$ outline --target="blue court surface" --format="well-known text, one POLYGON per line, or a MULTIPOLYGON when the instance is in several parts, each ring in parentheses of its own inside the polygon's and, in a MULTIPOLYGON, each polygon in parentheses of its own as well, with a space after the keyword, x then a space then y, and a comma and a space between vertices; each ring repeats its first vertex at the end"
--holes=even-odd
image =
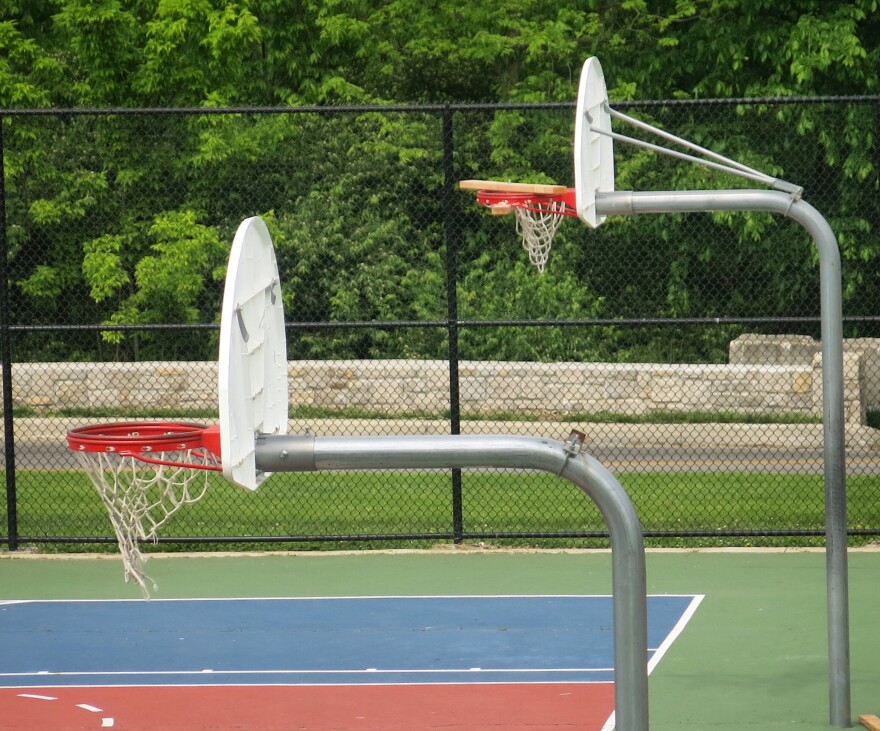
MULTIPOLYGON (((399 596, 311 598, 126 600, 53 600, 0 602, 0 687, 14 688, 59 686, 413 684, 477 683, 609 683, 613 681, 612 600, 609 596, 399 596)), ((702 596, 649 596, 649 667, 654 667, 699 606, 702 596)))

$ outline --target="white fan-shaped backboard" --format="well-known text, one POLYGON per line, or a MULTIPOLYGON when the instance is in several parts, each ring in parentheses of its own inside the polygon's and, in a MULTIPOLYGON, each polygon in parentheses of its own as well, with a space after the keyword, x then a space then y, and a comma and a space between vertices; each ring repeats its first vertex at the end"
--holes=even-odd
POLYGON ((611 137, 598 133, 595 129, 611 132, 611 123, 606 86, 601 66, 597 58, 591 57, 585 63, 581 72, 576 112, 574 146, 574 164, 577 214, 580 219, 593 228, 603 223, 605 217, 596 214, 596 192, 610 192, 614 190, 613 144, 611 137))
POLYGON ((265 223, 257 216, 242 221, 234 237, 227 269, 221 319, 218 372, 221 454, 224 477, 239 486, 254 491, 270 474, 257 471, 255 461, 255 434, 282 434, 287 432, 288 401, 286 341, 280 281, 272 240, 265 223))

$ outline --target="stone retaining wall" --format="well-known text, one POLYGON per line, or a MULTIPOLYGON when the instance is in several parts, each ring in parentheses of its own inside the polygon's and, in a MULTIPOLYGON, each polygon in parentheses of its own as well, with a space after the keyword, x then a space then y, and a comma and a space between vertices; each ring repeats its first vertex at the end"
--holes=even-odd
MULTIPOLYGON (((743 334, 729 344, 729 364, 734 365, 748 365, 767 364, 801 366, 814 364, 816 357, 821 355, 821 342, 809 336, 743 334)), ((863 398, 867 409, 880 409, 880 338, 844 338, 844 353, 861 359, 863 398)))
MULTIPOLYGON (((635 415, 661 411, 718 411, 763 414, 821 414, 821 354, 805 364, 746 364, 712 365, 462 362, 459 367, 462 413, 508 413, 544 416, 605 412, 635 415)), ((214 362, 144 362, 140 363, 33 363, 13 365, 13 399, 16 406, 27 407, 39 414, 67 409, 121 408, 141 411, 215 409, 217 368, 214 362)), ((292 361, 289 366, 289 397, 291 406, 311 406, 332 409, 353 408, 368 413, 442 413, 449 408, 448 364, 444 361, 371 360, 367 361, 292 361)), ((864 355, 848 351, 845 366, 847 424, 864 424, 866 410, 864 355)))

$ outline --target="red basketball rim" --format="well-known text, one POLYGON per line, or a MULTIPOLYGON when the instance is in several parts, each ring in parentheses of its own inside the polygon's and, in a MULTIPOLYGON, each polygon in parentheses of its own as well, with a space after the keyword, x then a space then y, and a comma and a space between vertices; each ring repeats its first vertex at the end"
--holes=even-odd
POLYGON ((559 195, 528 192, 493 190, 478 190, 475 197, 479 203, 488 207, 501 206, 508 206, 546 213, 553 204, 563 204, 561 208, 551 212, 569 216, 576 216, 575 189, 571 188, 559 195))
POLYGON ((139 455, 143 453, 158 453, 204 449, 215 452, 214 435, 218 428, 196 423, 164 421, 153 422, 122 422, 90 425, 76 428, 67 433, 67 443, 71 450, 82 452, 113 452, 123 455, 139 455))

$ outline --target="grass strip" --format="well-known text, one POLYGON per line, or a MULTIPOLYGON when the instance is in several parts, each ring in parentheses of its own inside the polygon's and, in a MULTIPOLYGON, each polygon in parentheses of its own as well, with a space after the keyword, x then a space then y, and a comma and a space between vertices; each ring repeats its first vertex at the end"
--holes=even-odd
MULTIPOLYGON (((277 473, 254 493, 243 491, 212 475, 212 485, 202 502, 184 508, 161 532, 162 538, 218 538, 209 548, 254 549, 255 543, 231 543, 223 538, 246 537, 262 542, 278 540, 279 548, 393 547, 430 545, 432 541, 368 540, 328 540, 335 536, 448 535, 452 529, 452 488, 449 473, 425 471, 366 471, 362 472, 277 473), (328 542, 290 542, 288 535, 327 538, 328 542)), ((635 503, 645 532, 755 532, 821 530, 824 524, 823 480, 820 475, 782 474, 751 472, 643 472, 617 475, 635 503)), ((605 525, 596 507, 576 486, 543 472, 465 471, 462 483, 463 527, 465 534, 542 533, 603 532, 605 525)), ((37 542, 41 551, 95 550, 96 546, 84 539, 112 535, 105 509, 85 474, 76 471, 26 470, 17 472, 17 518, 19 535, 44 539, 73 538, 62 544, 37 542)), ((876 498, 876 476, 851 476, 848 481, 850 528, 880 527, 880 502, 876 498)), ((726 537, 678 538, 671 536, 649 539, 651 545, 808 545, 821 543, 822 538, 726 537)), ((560 546, 604 546, 604 539, 564 538, 508 538, 495 541, 509 545, 560 546)), ((6 525, 6 505, 0 506, 0 524, 6 525)), ((193 549, 191 544, 180 544, 179 548, 193 549)), ((173 548, 163 541, 162 550, 173 548)))

